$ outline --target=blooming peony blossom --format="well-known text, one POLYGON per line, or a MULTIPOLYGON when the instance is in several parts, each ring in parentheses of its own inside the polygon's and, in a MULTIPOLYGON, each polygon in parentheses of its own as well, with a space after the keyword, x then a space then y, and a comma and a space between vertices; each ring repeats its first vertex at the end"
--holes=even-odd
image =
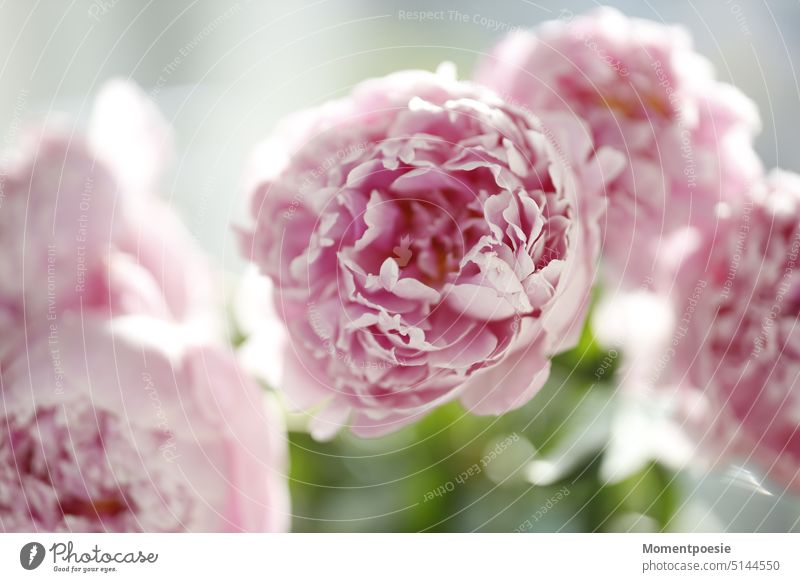
POLYGON ((249 173, 253 226, 242 234, 244 252, 273 280, 277 312, 287 327, 289 337, 282 386, 294 408, 315 410, 311 433, 323 439, 348 422, 356 434, 367 436, 381 435, 417 418, 439 404, 457 398, 476 414, 498 414, 525 404, 547 379, 550 355, 573 346, 582 325, 595 267, 604 180, 612 179, 622 163, 617 152, 605 149, 595 152, 585 127, 570 117, 556 114, 542 120, 504 102, 490 91, 450 78, 444 69, 437 74, 412 70, 361 83, 347 98, 290 118, 273 138, 259 149, 249 173))
POLYGON ((57 336, 46 330, 27 341, 27 350, 2 370, 0 461, 0 531, 138 531, 161 532, 186 531, 285 531, 289 514, 285 476, 285 450, 279 417, 264 405, 263 394, 249 378, 241 374, 230 354, 217 347, 186 345, 175 324, 145 317, 132 316, 110 320, 71 313, 63 315, 57 336))
POLYGON ((279 416, 264 407, 263 395, 216 339, 215 294, 211 266, 175 215, 155 194, 165 155, 168 129, 152 106, 137 89, 127 84, 113 83, 100 94, 89 137, 51 124, 29 133, 3 169, 4 204, 0 208, 0 239, 5 244, 0 267, 5 275, 0 290, 0 531, 274 531, 288 528, 289 507, 285 479, 285 439, 279 416))
POLYGON ((284 353, 287 339, 286 328, 277 313, 273 300, 273 287, 271 279, 258 272, 256 265, 250 265, 239 281, 232 302, 232 316, 238 332, 244 338, 237 348, 239 364, 248 372, 268 385, 275 387, 280 386, 283 376, 284 353))
POLYGON ((172 318, 192 327, 193 332, 207 335, 217 331, 218 323, 212 312, 218 308, 218 299, 208 260, 172 209, 157 196, 160 181, 173 154, 171 129, 154 104, 136 87, 130 83, 118 80, 107 83, 96 98, 88 133, 88 141, 99 162, 109 168, 124 194, 113 239, 114 250, 117 254, 110 267, 113 290, 119 294, 111 297, 112 305, 123 313, 146 311, 157 316, 172 318), (134 284, 150 278, 155 284, 150 290, 139 288, 128 296, 124 294, 126 283, 134 284), (128 300, 143 301, 149 298, 148 305, 131 305, 128 300), (137 277, 135 270, 142 270, 149 277, 137 277))
MULTIPOLYGON (((105 253, 110 243, 112 218, 117 194, 117 186, 111 173, 97 162, 81 139, 75 139, 62 125, 32 129, 3 168, 3 196, 0 208, 0 242, 3 252, 0 262, 0 308, 4 315, 3 320, 18 322, 23 321, 25 309, 31 317, 42 317, 57 310, 72 309, 103 304, 105 289, 102 276, 105 253)), ((8 333, 3 333, 3 342, 8 338, 8 333)))
POLYGON ((667 239, 678 230, 694 224, 710 230, 715 228, 714 206, 721 201, 740 201, 761 175, 761 165, 752 148, 752 137, 760 125, 754 104, 736 89, 715 80, 710 63, 694 51, 688 34, 683 28, 628 18, 612 8, 601 8, 574 18, 567 11, 562 19, 542 24, 536 30, 511 32, 479 65, 475 78, 498 92, 503 98, 535 112, 564 111, 587 121, 597 146, 609 145, 623 152, 631 163, 608 188, 609 206, 604 222, 603 255, 615 284, 621 276, 626 286, 647 286, 667 239))
POLYGON ((8 162, 1 168, 3 195, 0 205, 0 241, 4 250, 0 266, 0 362, 8 349, 22 346, 13 339, 23 326, 33 328, 45 322, 56 324, 59 313, 67 311, 95 311, 108 315, 145 313, 182 322, 189 333, 211 337, 219 330, 214 313, 218 306, 208 260, 169 207, 155 195, 169 141, 169 128, 141 91, 127 82, 113 81, 98 96, 88 137, 62 121, 29 128, 18 146, 6 156, 8 162), (110 118, 136 120, 136 124, 111 123, 110 118))
POLYGON ((676 325, 673 340, 665 353, 669 363, 663 377, 685 389, 682 393, 690 396, 686 409, 690 423, 711 460, 727 461, 733 458, 756 463, 781 483, 800 491, 800 253, 800 176, 782 172, 773 172, 751 201, 727 212, 719 232, 696 237, 694 252, 679 266, 674 283, 676 325))

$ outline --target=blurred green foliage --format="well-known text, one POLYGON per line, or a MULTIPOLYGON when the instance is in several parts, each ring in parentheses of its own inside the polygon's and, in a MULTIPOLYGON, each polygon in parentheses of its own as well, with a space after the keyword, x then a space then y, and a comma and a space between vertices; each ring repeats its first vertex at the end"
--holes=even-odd
POLYGON ((376 440, 359 439, 345 430, 331 442, 319 443, 303 432, 290 433, 291 483, 295 531, 330 532, 600 531, 661 530, 670 522, 680 502, 674 474, 653 461, 619 483, 604 483, 600 470, 609 432, 588 426, 600 423, 614 405, 614 368, 617 363, 616 352, 603 350, 594 340, 588 325, 577 348, 554 358, 551 379, 528 405, 498 418, 471 416, 455 403, 440 408, 421 421, 394 434, 376 440), (554 456, 563 459, 553 481, 535 486, 529 478, 531 463, 543 460, 549 464, 554 456), (486 455, 495 447, 502 452, 487 461, 486 455))

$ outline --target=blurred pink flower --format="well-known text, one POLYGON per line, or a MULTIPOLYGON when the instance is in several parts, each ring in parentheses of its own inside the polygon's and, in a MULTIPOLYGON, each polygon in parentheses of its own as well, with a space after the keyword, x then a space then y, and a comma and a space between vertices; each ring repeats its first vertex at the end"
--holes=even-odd
POLYGON ((280 417, 269 410, 258 387, 239 371, 230 355, 218 347, 186 345, 175 324, 138 315, 107 320, 70 313, 63 315, 56 337, 47 332, 29 339, 26 352, 1 371, 3 437, 0 441, 0 531, 282 531, 288 528, 289 508, 285 478, 286 460, 280 417))
POLYGON ((155 195, 169 148, 169 130, 153 106, 136 87, 115 81, 99 96, 89 138, 54 124, 30 132, 3 169, 3 205, 0 209, 3 281, 0 285, 0 419, 0 528, 7 531, 56 530, 160 531, 285 530, 288 526, 289 506, 285 475, 285 436, 279 416, 264 409, 263 394, 218 342, 215 283, 209 262, 170 208, 155 195))
POLYGON ((704 451, 714 460, 726 462, 733 458, 756 463, 783 484, 800 491, 800 283, 800 176, 775 171, 756 192, 752 202, 745 202, 726 214, 719 232, 696 237, 694 252, 679 266, 674 285, 676 331, 667 353, 669 365, 664 376, 690 394, 685 411, 704 451))
POLYGON ((114 256, 109 259, 110 301, 113 313, 147 313, 176 320, 191 328, 192 334, 208 337, 220 332, 216 314, 220 306, 212 270, 207 258, 176 214, 158 195, 160 180, 173 156, 171 129, 154 104, 133 84, 120 80, 107 83, 96 98, 89 129, 88 139, 99 163, 109 168, 122 192, 112 239, 114 256))
MULTIPOLYGON (((0 244, 3 250, 0 265, 0 306, 7 320, 19 325, 27 314, 31 317, 44 318, 46 314, 61 310, 100 305, 105 301, 104 262, 112 236, 111 226, 117 194, 117 186, 110 172, 98 163, 81 138, 69 133, 64 126, 55 125, 31 129, 25 136, 20 147, 7 157, 10 162, 0 170, 3 175, 3 197, 0 201, 0 244)), ((10 334, 2 332, 4 344, 10 334)))
POLYGON ((221 305, 212 267, 206 255, 199 247, 180 219, 167 204, 154 196, 143 196, 129 201, 124 222, 114 236, 112 254, 108 264, 108 298, 110 314, 143 313, 180 322, 187 333, 202 338, 218 338, 222 334, 218 311, 221 305))
POLYGON ((276 136, 258 149, 248 176, 254 226, 242 234, 243 250, 273 280, 277 310, 290 334, 282 386, 294 408, 315 410, 311 433, 324 439, 349 422, 357 435, 374 436, 394 430, 455 397, 476 414, 499 414, 526 403, 548 378, 550 356, 573 345, 581 328, 594 275, 604 180, 613 179, 621 164, 619 153, 602 148, 596 155, 585 127, 570 117, 555 114, 541 120, 507 104, 490 91, 453 79, 443 70, 436 74, 412 70, 361 83, 349 97, 287 119, 276 136))
POLYGON ((608 188, 609 204, 604 224, 603 256, 614 284, 622 277, 626 286, 646 286, 664 242, 676 229, 692 225, 715 228, 714 206, 721 201, 735 201, 745 196, 751 184, 761 178, 761 165, 752 148, 752 139, 760 125, 755 105, 735 88, 715 80, 710 63, 694 51, 685 29, 627 17, 612 8, 600 8, 574 18, 567 10, 561 20, 544 23, 535 30, 510 33, 479 65, 475 78, 498 92, 504 99, 539 114, 548 111, 565 111, 587 121, 597 146, 612 146, 626 154, 631 164, 608 188))

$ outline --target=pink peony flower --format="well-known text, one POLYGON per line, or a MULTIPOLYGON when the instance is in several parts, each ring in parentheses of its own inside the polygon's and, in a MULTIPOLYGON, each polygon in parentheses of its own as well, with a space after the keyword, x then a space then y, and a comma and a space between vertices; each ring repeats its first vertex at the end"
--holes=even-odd
POLYGON ((754 201, 741 204, 723 217, 721 231, 697 237, 694 251, 677 272, 673 293, 676 298, 676 328, 670 348, 666 352, 672 372, 670 380, 682 386, 692 405, 686 407, 691 425, 710 459, 726 462, 733 458, 755 462, 780 482, 800 491, 800 312, 800 176, 775 171, 755 194, 754 201))
POLYGON ((168 206, 155 195, 169 141, 169 128, 150 103, 135 86, 121 82, 112 82, 99 94, 88 137, 62 122, 28 129, 20 145, 6 157, 9 162, 1 169, 3 196, 0 200, 0 242, 4 248, 0 268, 0 362, 9 349, 23 347, 13 339, 21 327, 34 328, 56 322, 60 313, 72 310, 94 311, 108 315, 142 313, 178 320, 194 333, 208 338, 219 331, 215 314, 218 304, 208 260, 168 206))
POLYGON ((175 215, 154 194, 165 157, 166 126, 138 89, 114 82, 100 95, 89 138, 51 125, 31 134, 4 169, 4 204, 0 209, 1 237, 6 244, 0 267, 7 276, 0 286, 0 423, 0 529, 8 531, 154 531, 285 530, 288 526, 289 507, 285 479, 285 444, 279 416, 263 408, 263 394, 216 341, 216 300, 211 266, 175 215))
POLYGON ((87 308, 104 303, 105 286, 103 282, 104 259, 112 237, 111 225, 117 194, 117 186, 111 173, 96 161, 84 142, 70 134, 64 127, 50 126, 30 131, 14 154, 8 156, 9 164, 0 170, 3 175, 3 196, 0 208, 0 245, 4 249, 0 266, 0 308, 9 322, 21 322, 26 314, 39 318, 57 310, 87 308))
POLYGON ((611 150, 594 151, 585 126, 561 114, 540 120, 502 101, 490 91, 438 74, 411 70, 360 84, 349 97, 288 119, 275 138, 260 148, 248 177, 254 226, 242 235, 244 252, 273 280, 277 311, 288 329, 289 341, 282 385, 293 407, 317 410, 311 433, 323 439, 348 422, 358 435, 373 436, 392 431, 442 403, 457 398, 476 414, 498 414, 525 404, 548 378, 550 356, 573 345, 581 327, 592 282, 598 245, 596 226, 602 207, 602 185, 619 171, 620 156, 611 150))
POLYGON ((187 345, 175 324, 137 315, 109 320, 64 313, 56 336, 47 331, 28 340, 26 352, 2 370, 0 461, 0 531, 138 531, 161 532, 186 531, 281 531, 287 528, 289 510, 285 478, 285 450, 279 417, 266 408, 259 388, 238 370, 230 355, 217 347, 187 345))
POLYGON ((178 217, 167 204, 158 197, 159 183, 173 154, 171 129, 153 103, 133 84, 122 81, 111 81, 104 86, 95 101, 87 139, 99 163, 107 167, 122 190, 117 222, 114 226, 108 276, 111 292, 108 297, 113 313, 146 313, 173 319, 191 327, 192 333, 208 337, 218 334, 220 326, 215 314, 220 305, 212 271, 207 258, 178 217))
POLYGON ((564 111, 587 121, 597 146, 611 146, 625 153, 631 163, 608 188, 609 205, 604 224, 603 255, 615 284, 621 276, 629 286, 647 285, 665 240, 679 229, 695 224, 711 230, 715 227, 714 206, 721 201, 738 201, 761 176, 761 165, 752 148, 752 139, 760 124, 754 104, 736 89, 715 80, 709 63, 694 51, 688 34, 681 28, 626 17, 614 9, 601 8, 575 18, 566 11, 563 19, 545 23, 533 31, 518 31, 508 35, 478 67, 476 79, 497 91, 505 99, 540 114, 546 111, 564 111))

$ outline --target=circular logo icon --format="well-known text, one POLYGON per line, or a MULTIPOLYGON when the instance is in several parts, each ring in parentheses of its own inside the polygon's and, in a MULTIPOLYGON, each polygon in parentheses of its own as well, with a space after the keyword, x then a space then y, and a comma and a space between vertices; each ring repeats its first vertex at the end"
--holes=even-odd
POLYGON ((20 552, 20 562, 23 568, 27 570, 33 570, 40 566, 45 557, 45 549, 43 545, 37 542, 29 542, 23 546, 20 552))

